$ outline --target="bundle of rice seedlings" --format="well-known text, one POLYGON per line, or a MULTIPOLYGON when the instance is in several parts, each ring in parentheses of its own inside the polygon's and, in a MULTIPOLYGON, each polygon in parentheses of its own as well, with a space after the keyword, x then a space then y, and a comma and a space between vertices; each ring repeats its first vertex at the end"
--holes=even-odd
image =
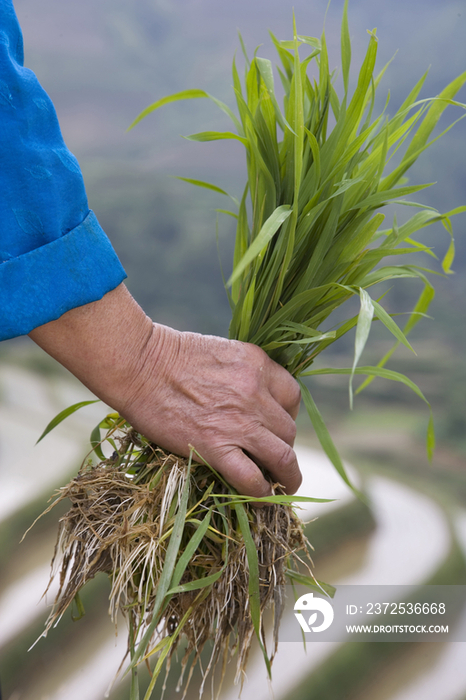
MULTIPOLYGON (((138 697, 137 661, 159 654, 145 698, 149 698, 165 660, 167 675, 171 659, 183 635, 184 646, 179 687, 183 685, 185 669, 189 668, 185 690, 206 643, 211 642, 210 659, 203 671, 203 684, 220 659, 224 670, 230 652, 237 651, 237 681, 242 678, 253 636, 258 635, 269 670, 271 661, 266 653, 264 631, 261 627, 262 612, 269 606, 274 606, 274 652, 277 647, 279 622, 284 603, 284 586, 287 579, 305 584, 324 593, 333 594, 333 588, 315 580, 310 568, 309 547, 300 522, 290 505, 291 501, 320 500, 280 495, 280 485, 272 485, 277 495, 264 499, 254 499, 275 505, 260 509, 248 507, 252 498, 237 495, 220 476, 204 462, 168 454, 136 432, 117 414, 110 414, 96 428, 106 430, 105 442, 114 449, 111 458, 104 458, 101 441, 93 447, 101 461, 96 465, 86 460, 76 478, 63 488, 48 510, 64 499, 71 501, 71 508, 61 519, 52 567, 51 583, 59 570, 59 589, 43 635, 57 624, 72 602, 84 613, 78 593, 99 572, 107 574, 111 581, 110 614, 115 622, 120 609, 128 620, 133 682, 130 699, 138 697)), ((56 418, 60 421, 73 407, 56 418)))
MULTIPOLYGON (((464 72, 434 98, 417 100, 426 77, 425 73, 393 116, 374 114, 376 93, 386 68, 374 75, 378 40, 373 30, 353 95, 349 90, 351 50, 345 1, 341 35, 341 57, 344 94, 340 100, 334 86, 335 72, 330 73, 325 34, 320 39, 298 34, 293 21, 293 40, 281 41, 271 35, 281 65, 278 70, 284 93, 282 110, 275 93, 272 62, 256 55, 250 61, 244 48, 246 65, 243 84, 233 61, 233 78, 238 117, 228 106, 200 89, 187 90, 164 98, 149 106, 132 125, 164 105, 182 99, 209 98, 232 119, 234 131, 196 133, 186 138, 197 142, 234 138, 245 147, 248 179, 236 211, 221 210, 238 220, 232 273, 226 285, 232 311, 229 337, 257 344, 300 381, 305 406, 322 447, 343 479, 350 485, 345 469, 304 378, 329 373, 349 375, 350 405, 353 399, 352 382, 356 373, 367 377, 358 391, 376 377, 402 382, 429 405, 419 388, 407 377, 384 366, 400 343, 412 350, 406 336, 426 312, 434 295, 429 270, 416 264, 383 262, 386 257, 423 253, 435 258, 433 251, 412 236, 435 222, 441 222, 452 239, 442 262, 443 274, 449 274, 454 255, 451 218, 466 206, 443 213, 404 199, 429 186, 406 184, 405 172, 440 135, 430 137, 447 105, 461 105, 453 99, 466 80, 464 72), (400 278, 419 279, 423 290, 402 331, 369 289, 380 283, 400 278), (310 369, 317 355, 355 327, 355 349, 352 367, 310 369), (395 345, 376 366, 357 366, 372 324, 377 319, 394 335, 395 345), (391 202, 415 208, 415 214, 404 223, 381 228, 385 216, 379 210, 391 202), (330 314, 355 295, 360 299, 360 312, 328 328, 330 314), (390 167, 395 154, 399 164, 390 167)), ((242 678, 253 636, 258 638, 269 674, 273 654, 266 650, 262 615, 268 604, 275 608, 275 650, 285 581, 300 582, 331 594, 332 589, 316 581, 310 569, 309 547, 291 503, 306 500, 284 495, 279 484, 272 484, 274 496, 261 500, 238 495, 193 449, 189 460, 167 453, 138 434, 118 415, 112 414, 99 424, 90 439, 99 464, 85 463, 77 477, 61 490, 56 502, 68 497, 73 505, 61 522, 56 552, 61 586, 46 629, 56 623, 87 581, 102 570, 111 580, 110 613, 122 610, 129 622, 129 665, 132 675, 131 700, 138 698, 137 663, 156 659, 145 700, 149 700, 162 667, 168 672, 175 648, 185 639, 182 667, 191 669, 179 682, 186 687, 208 639, 213 641, 209 662, 202 670, 204 681, 220 661, 223 671, 230 656, 237 652, 237 681, 242 678), (114 454, 106 459, 101 442, 109 443, 114 454), (256 509, 251 500, 268 502, 267 508, 256 509)), ((214 184, 182 177, 197 186, 228 194, 214 184)), ((435 447, 431 416, 426 440, 429 456, 435 447)), ((43 434, 76 409, 78 404, 60 414, 43 434)))

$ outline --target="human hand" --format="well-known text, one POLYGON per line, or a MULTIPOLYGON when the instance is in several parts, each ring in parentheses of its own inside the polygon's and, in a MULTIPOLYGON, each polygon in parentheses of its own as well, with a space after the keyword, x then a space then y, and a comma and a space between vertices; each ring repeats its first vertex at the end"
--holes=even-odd
POLYGON ((180 332, 154 323, 152 337, 146 346, 142 365, 120 412, 138 431, 172 452, 187 456, 191 445, 241 493, 257 497, 270 494, 270 487, 257 464, 267 470, 275 481, 283 485, 288 493, 294 493, 302 481, 293 445, 296 433, 295 419, 299 410, 300 392, 298 384, 285 369, 275 363, 258 346, 211 336, 180 332))
POLYGON ((275 363, 257 346, 210 336, 179 332, 151 321, 136 303, 124 286, 121 285, 100 300, 69 311, 57 320, 36 328, 30 335, 32 339, 74 374, 100 398, 115 409, 146 437, 168 450, 188 457, 191 444, 207 462, 218 471, 241 493, 258 498, 270 494, 270 487, 258 466, 262 466, 290 493, 294 493, 302 481, 293 445, 296 431, 294 421, 299 410, 300 394, 298 384, 287 371, 275 363))

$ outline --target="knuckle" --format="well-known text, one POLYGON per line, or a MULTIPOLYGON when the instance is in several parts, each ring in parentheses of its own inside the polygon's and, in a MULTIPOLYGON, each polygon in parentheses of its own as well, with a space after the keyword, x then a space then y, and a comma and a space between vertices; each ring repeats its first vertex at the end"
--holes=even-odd
POLYGON ((258 377, 262 376, 264 368, 271 362, 267 354, 259 347, 253 344, 247 343, 242 343, 242 355, 241 359, 247 374, 258 377))
POLYGON ((283 474, 287 474, 290 469, 295 461, 296 461, 296 457, 293 449, 287 444, 285 444, 282 449, 277 452, 275 460, 276 468, 279 472, 283 472, 283 474))
POLYGON ((258 373, 249 371, 248 373, 244 373, 241 383, 241 391, 243 396, 257 400, 258 394, 261 389, 261 378, 258 373))
POLYGON ((282 411, 278 417, 275 426, 274 434, 288 446, 293 447, 297 432, 296 424, 292 417, 286 412, 282 411))
POLYGON ((268 358, 267 354, 258 346, 254 344, 250 343, 242 343, 244 349, 248 357, 253 361, 258 363, 263 362, 268 358))

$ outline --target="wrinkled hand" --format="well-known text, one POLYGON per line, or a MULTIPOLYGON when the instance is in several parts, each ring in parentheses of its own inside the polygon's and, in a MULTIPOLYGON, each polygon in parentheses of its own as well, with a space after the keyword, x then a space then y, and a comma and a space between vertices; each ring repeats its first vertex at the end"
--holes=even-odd
POLYGON ((299 409, 300 397, 299 386, 287 371, 269 359, 265 352, 254 345, 191 333, 181 333, 154 323, 153 334, 147 346, 142 369, 136 380, 133 393, 120 412, 142 433, 158 444, 178 454, 188 455, 190 444, 240 492, 258 497, 270 494, 270 488, 257 465, 261 465, 290 493, 294 493, 302 481, 293 445, 296 433, 295 420, 299 409))
POLYGON ((160 446, 177 454, 189 456, 190 444, 241 493, 256 497, 268 495, 271 489, 257 465, 261 465, 290 493, 294 493, 302 481, 294 450, 295 423, 300 401, 299 386, 287 371, 275 363, 257 346, 210 336, 179 332, 151 321, 134 301, 123 284, 100 300, 69 311, 57 320, 36 328, 29 336, 66 367, 100 398, 119 412, 139 431, 160 446))

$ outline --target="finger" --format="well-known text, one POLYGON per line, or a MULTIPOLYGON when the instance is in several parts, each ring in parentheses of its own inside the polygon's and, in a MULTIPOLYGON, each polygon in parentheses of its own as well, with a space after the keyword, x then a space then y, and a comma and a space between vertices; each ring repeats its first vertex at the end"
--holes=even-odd
POLYGON ((287 370, 271 360, 269 360, 267 371, 268 388, 271 395, 287 412, 291 417, 295 420, 299 412, 301 398, 301 394, 298 382, 292 376, 287 370))
POLYGON ((241 494, 253 497, 259 498, 271 495, 272 491, 270 485, 264 477, 259 467, 238 447, 225 447, 219 452, 209 462, 228 482, 232 486, 241 494))
POLYGON ((290 445, 285 442, 262 426, 258 426, 253 435, 245 436, 244 441, 244 447, 257 463, 269 472, 274 480, 280 483, 285 489, 286 493, 291 494, 295 493, 298 489, 302 481, 302 477, 295 452, 290 445))
POLYGON ((260 410, 256 410, 257 420, 249 425, 246 432, 243 429, 243 435, 251 435, 251 443, 256 439, 256 429, 265 428, 292 448, 296 437, 296 424, 294 419, 269 395, 268 400, 260 405, 260 410))

